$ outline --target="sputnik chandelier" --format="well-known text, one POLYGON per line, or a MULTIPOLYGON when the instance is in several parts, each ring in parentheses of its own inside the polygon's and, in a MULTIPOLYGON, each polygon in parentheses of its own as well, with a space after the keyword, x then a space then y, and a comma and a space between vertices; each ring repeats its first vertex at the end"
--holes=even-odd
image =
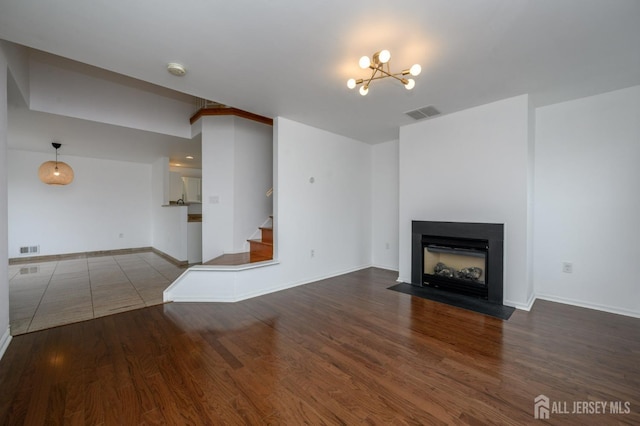
POLYGON ((362 96, 367 95, 371 81, 391 77, 401 82, 408 91, 415 87, 415 80, 411 78, 405 78, 406 75, 417 76, 421 73, 421 65, 415 64, 410 68, 398 73, 391 73, 389 63, 391 55, 388 50, 382 50, 375 53, 371 59, 366 56, 361 57, 359 61, 359 66, 363 69, 371 68, 372 72, 370 78, 360 79, 354 79, 352 78, 347 81, 347 88, 352 89, 361 84, 359 92, 362 96))

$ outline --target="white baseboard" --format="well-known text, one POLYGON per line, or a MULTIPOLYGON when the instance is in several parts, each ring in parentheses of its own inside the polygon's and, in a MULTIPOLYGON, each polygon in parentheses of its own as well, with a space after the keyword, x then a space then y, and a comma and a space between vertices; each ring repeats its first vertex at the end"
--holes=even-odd
POLYGON ((373 268, 384 269, 385 271, 398 272, 398 268, 397 266, 381 265, 374 264, 370 266, 373 268))
POLYGON ((382 269, 394 272, 398 272, 399 270, 397 266, 392 266, 376 264, 374 264, 370 266, 372 267, 382 269))
POLYGON ((8 325, 7 328, 4 333, 0 338, 0 358, 1 360, 5 352, 8 347, 12 337, 10 333, 10 328, 8 325))
POLYGON ((242 273, 243 270, 261 267, 267 268, 278 265, 279 261, 270 261, 246 265, 221 267, 223 266, 194 266, 187 270, 166 289, 163 294, 163 298, 164 302, 225 302, 232 303, 303 285, 342 275, 371 267, 370 264, 363 265, 313 277, 298 281, 275 285, 267 288, 262 288, 256 291, 244 292, 237 293, 233 291, 220 295, 189 294, 185 295, 175 294, 180 292, 175 290, 186 284, 183 282, 189 279, 188 275, 193 272, 201 272, 210 270, 212 272, 224 272, 233 274, 242 273))
POLYGON ((573 300, 546 294, 537 294, 535 298, 544 300, 590 309, 621 315, 637 318, 640 318, 640 312, 621 308, 581 301, 573 300))
MULTIPOLYGON (((530 296, 526 303, 522 303, 507 299, 504 300, 503 304, 520 310, 529 311, 531 310, 536 300, 539 299, 607 312, 636 318, 640 318, 640 312, 631 310, 579 301, 568 299, 545 294, 535 294, 530 296)), ((323 275, 316 276, 295 282, 286 283, 257 291, 253 292, 237 294, 229 297, 212 299, 202 298, 197 299, 201 302, 212 301, 235 302, 252 298, 271 293, 319 281, 372 267, 382 268, 383 267, 367 264, 323 275)), ((172 301, 196 301, 193 297, 175 297, 169 298, 165 298, 165 302, 172 301)), ((190 271, 186 270, 165 292, 166 293, 182 279, 190 271)), ((254 265, 257 267, 269 267, 272 263, 266 263, 263 265, 254 265)), ((204 267, 193 267, 193 269, 208 269, 204 267)), ((398 277, 397 282, 403 282, 402 278, 398 277)), ((276 266, 279 262, 273 262, 276 266)), ((233 272, 233 269, 228 270, 233 272)))
POLYGON ((521 303, 506 299, 503 301, 503 305, 513 307, 517 309, 526 311, 530 311, 536 299, 535 295, 532 295, 526 303, 521 303))

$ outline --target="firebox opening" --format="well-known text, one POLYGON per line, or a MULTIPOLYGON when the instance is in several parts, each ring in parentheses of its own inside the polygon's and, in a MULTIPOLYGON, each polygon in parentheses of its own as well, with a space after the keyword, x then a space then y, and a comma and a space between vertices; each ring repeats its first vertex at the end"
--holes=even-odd
POLYGON ((486 257, 486 253, 480 252, 474 250, 456 249, 431 244, 426 246, 424 250, 424 273, 426 274, 469 281, 480 284, 485 284, 486 257))
POLYGON ((414 285, 452 292, 486 300, 491 303, 502 304, 503 296, 503 256, 504 224, 448 222, 412 221, 412 281, 414 285))
POLYGON ((487 263, 488 241, 484 240, 423 235, 422 239, 423 255, 423 285, 470 295, 486 299, 489 295, 485 281, 487 273, 487 263))

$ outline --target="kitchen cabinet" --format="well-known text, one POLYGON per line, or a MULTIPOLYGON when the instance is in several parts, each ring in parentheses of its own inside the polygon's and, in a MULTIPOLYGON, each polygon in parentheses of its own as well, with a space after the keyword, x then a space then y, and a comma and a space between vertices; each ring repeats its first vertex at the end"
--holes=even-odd
POLYGON ((169 177, 169 200, 174 202, 180 199, 184 199, 184 189, 183 191, 184 185, 183 180, 181 174, 177 172, 170 172, 169 177))
POLYGON ((196 202, 201 203, 202 201, 201 182, 201 178, 187 177, 182 177, 184 192, 184 202, 196 202))

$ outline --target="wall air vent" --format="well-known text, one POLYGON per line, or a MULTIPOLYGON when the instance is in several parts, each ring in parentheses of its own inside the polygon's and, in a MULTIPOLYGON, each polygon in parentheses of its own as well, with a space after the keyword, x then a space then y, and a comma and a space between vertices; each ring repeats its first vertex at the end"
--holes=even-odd
POLYGON ((432 117, 441 114, 434 106, 427 106, 418 109, 406 112, 405 114, 416 120, 419 120, 432 117))
POLYGON ((40 251, 39 245, 35 245, 37 246, 23 246, 19 247, 19 250, 20 254, 30 254, 39 253, 40 251))

